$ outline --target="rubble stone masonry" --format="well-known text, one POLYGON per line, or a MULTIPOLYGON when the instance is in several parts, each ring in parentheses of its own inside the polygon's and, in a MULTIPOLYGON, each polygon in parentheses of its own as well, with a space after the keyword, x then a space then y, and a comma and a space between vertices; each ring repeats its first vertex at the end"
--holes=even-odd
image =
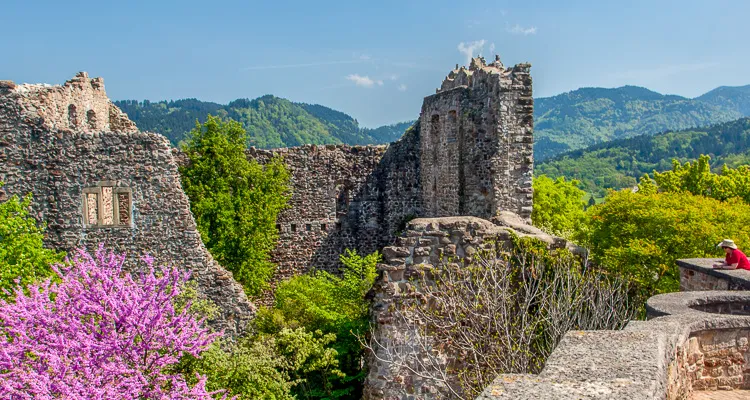
POLYGON ((161 135, 139 132, 131 121, 107 99, 102 78, 90 79, 84 72, 61 86, 35 85, 17 85, 8 81, 0 81, 0 181, 4 182, 4 196, 33 194, 32 212, 36 219, 47 224, 45 245, 70 252, 82 246, 92 252, 101 242, 114 251, 128 253, 127 267, 138 265, 137 259, 147 252, 160 263, 176 265, 190 270, 198 283, 200 292, 220 306, 221 315, 213 324, 231 336, 241 332, 254 313, 254 308, 230 273, 216 263, 205 248, 197 231, 187 198, 182 190, 176 162, 168 140, 161 135), (84 208, 93 219, 84 222, 84 208), (84 206, 84 192, 87 200, 84 206))

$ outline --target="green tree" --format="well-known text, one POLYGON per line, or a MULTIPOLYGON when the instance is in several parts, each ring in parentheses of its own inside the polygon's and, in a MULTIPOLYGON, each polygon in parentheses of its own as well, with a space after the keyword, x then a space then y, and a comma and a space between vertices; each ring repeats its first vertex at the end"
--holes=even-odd
POLYGON ((562 177, 553 180, 544 175, 533 178, 534 204, 532 215, 532 221, 534 225, 548 232, 559 236, 568 237, 578 230, 585 217, 584 209, 586 204, 583 200, 585 192, 578 188, 579 182, 575 180, 567 181, 562 177))
POLYGON ((710 157, 702 154, 697 161, 682 164, 677 160, 673 160, 673 169, 662 173, 654 172, 654 180, 659 190, 665 192, 687 192, 697 195, 701 195, 720 200, 725 200, 735 197, 743 199, 746 203, 750 203, 750 166, 744 165, 735 169, 724 165, 720 174, 712 173, 710 166, 710 157))
POLYGON ((732 238, 741 246, 750 246, 750 233, 747 229, 750 223, 750 206, 738 199, 723 201, 683 192, 675 193, 657 193, 647 190, 634 193, 628 189, 608 194, 604 203, 589 208, 586 228, 579 232, 577 240, 590 248, 595 261, 611 272, 622 276, 630 280, 635 290, 634 295, 643 300, 655 294, 679 290, 679 272, 675 262, 678 258, 719 256, 715 245, 724 238, 732 238))
POLYGON ((54 276, 51 265, 62 261, 65 253, 43 248, 44 227, 39 227, 35 219, 28 214, 32 198, 30 194, 20 200, 16 195, 0 204, 0 297, 7 298, 12 296, 12 292, 16 285, 15 280, 19 279, 23 287, 37 280, 54 276), (10 295, 6 294, 6 289, 10 295))
POLYGON ((274 158, 263 166, 254 160, 248 160, 245 155, 246 132, 239 123, 231 120, 225 122, 210 115, 204 125, 198 123, 191 133, 184 150, 190 162, 180 169, 183 187, 190 200, 190 205, 203 241, 217 261, 234 273, 234 278, 240 282, 249 296, 258 295, 265 288, 273 272, 273 265, 269 260, 269 255, 275 245, 278 235, 275 224, 278 213, 286 207, 289 189, 288 185, 289 175, 281 158, 274 158))
POLYGON ((294 388, 308 383, 299 376, 318 373, 328 376, 344 375, 338 370, 337 352, 328 346, 336 339, 334 334, 323 335, 321 331, 309 332, 303 328, 291 329, 285 328, 271 335, 265 334, 248 336, 235 342, 216 343, 198 357, 187 356, 182 359, 176 370, 182 373, 193 384, 196 379, 196 373, 207 376, 207 389, 214 391, 226 390, 230 396, 236 396, 241 400, 295 400, 294 388))
POLYGON ((364 350, 358 338, 365 334, 369 327, 369 305, 364 296, 369 291, 376 277, 376 265, 380 258, 378 252, 363 257, 348 249, 341 257, 343 268, 340 276, 321 271, 295 277, 280 284, 276 290, 274 307, 260 309, 256 320, 256 328, 262 333, 273 334, 283 330, 304 327, 309 330, 335 335, 336 340, 331 346, 338 353, 339 368, 346 376, 332 374, 319 370, 302 373, 295 378, 304 379, 306 383, 296 386, 294 392, 300 399, 334 399, 338 398, 357 399, 361 397, 361 388, 366 372, 361 368, 364 355, 364 350))

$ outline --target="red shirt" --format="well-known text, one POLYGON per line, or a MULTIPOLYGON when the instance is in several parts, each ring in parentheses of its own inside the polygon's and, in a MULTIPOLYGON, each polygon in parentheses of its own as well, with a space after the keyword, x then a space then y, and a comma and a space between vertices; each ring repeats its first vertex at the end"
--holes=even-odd
POLYGON ((730 265, 736 263, 738 264, 737 269, 741 269, 750 270, 750 262, 745 254, 738 249, 734 249, 730 253, 726 255, 725 262, 730 265))

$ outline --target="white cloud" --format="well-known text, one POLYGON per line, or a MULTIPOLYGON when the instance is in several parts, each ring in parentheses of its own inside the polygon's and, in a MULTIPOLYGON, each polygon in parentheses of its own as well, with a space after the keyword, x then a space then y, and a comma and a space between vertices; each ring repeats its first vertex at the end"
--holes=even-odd
POLYGON ((402 84, 399 85, 398 88, 399 91, 404 92, 407 90, 407 85, 406 85, 402 83, 402 84))
POLYGON ((489 51, 490 55, 494 55, 494 54, 496 48, 495 47, 495 43, 491 43, 489 47, 489 51))
POLYGON ((466 43, 462 42, 458 44, 458 51, 466 56, 466 64, 468 65, 470 62, 472 57, 479 54, 483 48, 487 40, 482 39, 482 40, 466 43))
POLYGON ((372 79, 368 76, 362 76, 358 74, 351 74, 346 77, 346 79, 352 81, 358 86, 369 88, 376 86, 374 85, 383 86, 383 80, 376 80, 372 79))
POLYGON ((518 24, 514 26, 506 29, 509 33, 516 35, 532 35, 537 33, 537 28, 533 26, 531 26, 527 28, 525 28, 518 24))
POLYGON ((398 80, 399 76, 395 74, 393 74, 389 76, 389 79, 393 81, 398 80))

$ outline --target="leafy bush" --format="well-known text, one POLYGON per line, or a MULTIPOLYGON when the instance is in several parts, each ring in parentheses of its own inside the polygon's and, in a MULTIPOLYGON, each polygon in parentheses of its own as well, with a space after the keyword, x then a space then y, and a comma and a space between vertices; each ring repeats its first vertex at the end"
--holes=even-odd
POLYGON ((552 234, 564 237, 569 237, 579 229, 585 218, 584 208, 586 204, 583 200, 585 192, 578 188, 579 182, 574 180, 566 181, 564 177, 559 177, 555 181, 544 175, 533 177, 534 203, 532 214, 532 221, 534 225, 552 234))
MULTIPOLYGON (((656 187, 659 191, 676 193, 681 192, 687 192, 720 200, 725 200, 735 197, 740 198, 750 204, 750 166, 745 165, 734 169, 724 165, 720 174, 712 173, 710 166, 710 157, 702 154, 697 161, 681 163, 673 159, 673 169, 662 173, 654 172, 654 179, 656 187)), ((641 180, 647 184, 651 181, 645 177, 641 180)))
POLYGON ((261 309, 256 319, 256 326, 259 331, 268 334, 275 334, 286 329, 295 329, 303 327, 310 331, 321 331, 326 334, 335 335, 335 341, 330 345, 337 353, 339 369, 346 375, 332 374, 324 369, 298 375, 305 380, 305 383, 296 387, 294 393, 301 399, 323 398, 330 399, 340 398, 357 399, 361 397, 361 386, 367 371, 362 370, 364 350, 358 338, 369 329, 369 306, 365 298, 376 277, 376 265, 380 258, 379 254, 375 253, 363 257, 348 249, 341 257, 343 268, 341 276, 337 276, 321 271, 295 277, 280 284, 276 290, 274 307, 261 309))
POLYGON ((185 307, 180 311, 172 304, 189 276, 175 269, 153 267, 152 259, 144 259, 145 271, 136 279, 122 269, 124 257, 108 253, 101 246, 93 257, 81 250, 75 255, 70 268, 57 272, 60 283, 47 282, 29 285, 27 295, 20 287, 16 288, 14 304, 0 299, 0 331, 4 332, 0 345, 0 397, 23 399, 48 398, 164 398, 207 399, 209 395, 205 388, 205 378, 199 378, 191 388, 180 375, 168 373, 169 367, 185 354, 196 355, 208 347, 219 334, 210 332, 185 307))
POLYGON ((733 238, 741 246, 750 246, 750 206, 739 199, 730 199, 724 202, 714 199, 683 192, 673 193, 657 193, 653 187, 647 187, 637 193, 627 190, 611 192, 603 203, 590 207, 587 212, 588 217, 587 224, 577 238, 589 247, 595 260, 610 271, 625 277, 635 284, 636 294, 643 300, 654 294, 679 290, 679 272, 675 262, 678 258, 697 257, 714 257, 719 255, 714 246, 724 238, 733 238))
POLYGON ((338 364, 336 351, 327 346, 336 338, 333 334, 323 335, 320 331, 308 332, 304 328, 290 329, 286 328, 272 335, 254 335, 242 338, 236 342, 216 343, 198 357, 190 356, 183 358, 175 370, 180 372, 191 382, 198 382, 197 376, 206 375, 206 385, 209 390, 227 390, 229 394, 241 400, 289 400, 296 399, 292 392, 296 386, 306 384, 304 376, 315 373, 326 375, 341 375, 337 368, 338 364))
POLYGON ((61 261, 64 257, 64 253, 54 251, 43 247, 43 227, 38 227, 34 218, 29 215, 29 209, 32 198, 30 194, 21 201, 15 196, 4 202, 0 203, 0 298, 8 298, 15 287, 17 278, 23 287, 38 280, 54 276, 54 272, 50 266, 61 261))
POLYGON ((278 235, 275 225, 278 213, 287 206, 289 175, 281 158, 275 158, 262 166, 254 160, 250 161, 244 156, 246 133, 239 123, 231 120, 226 122, 210 116, 204 125, 197 124, 184 149, 190 161, 188 165, 181 168, 182 185, 189 198, 201 237, 209 250, 219 263, 234 273, 234 278, 242 284, 248 295, 256 295, 266 288, 274 270, 274 266, 269 260, 269 255, 275 246, 278 235))

